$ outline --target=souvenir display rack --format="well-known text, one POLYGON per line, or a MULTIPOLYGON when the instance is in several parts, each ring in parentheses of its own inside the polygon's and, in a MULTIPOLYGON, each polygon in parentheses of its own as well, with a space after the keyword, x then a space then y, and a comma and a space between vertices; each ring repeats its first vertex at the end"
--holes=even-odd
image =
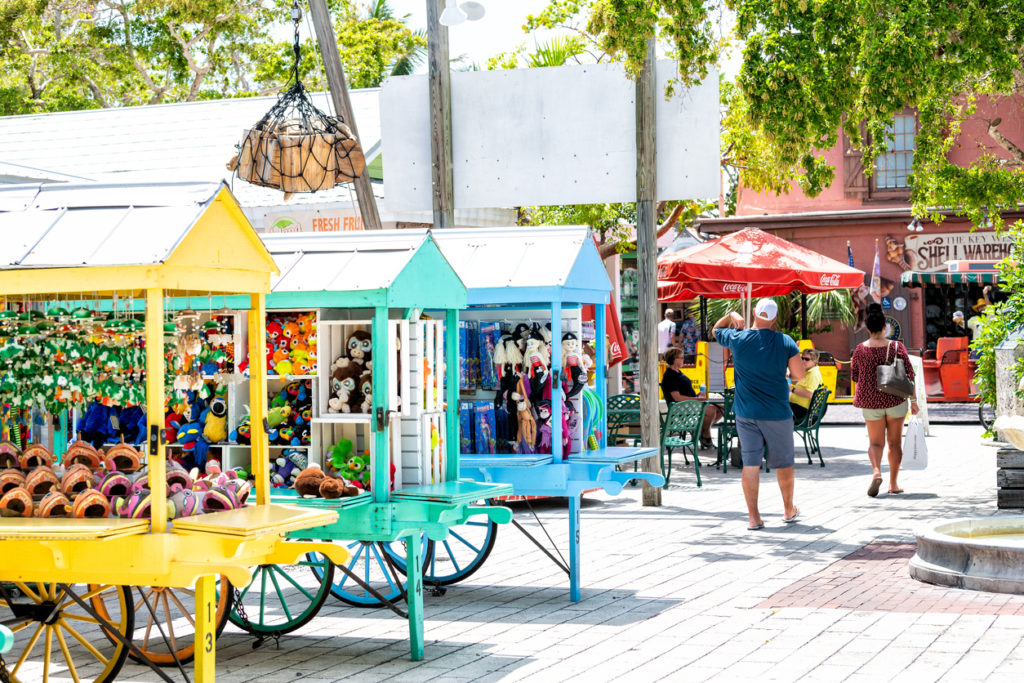
MULTIPOLYGON (((133 632, 132 586, 169 587, 195 590, 194 637, 197 681, 214 680, 216 584, 217 576, 239 586, 249 583, 252 567, 293 561, 308 552, 320 552, 342 563, 350 556, 344 547, 321 543, 285 541, 285 533, 332 523, 336 512, 271 504, 262 418, 266 410, 264 371, 254 368, 250 375, 254 491, 248 507, 167 521, 166 446, 163 439, 164 385, 164 296, 216 293, 244 294, 257 321, 263 318, 264 298, 276 266, 224 183, 11 186, 0 191, 0 228, 8 238, 0 256, 0 294, 29 308, 74 296, 96 301, 120 297, 144 301, 148 485, 153 519, 0 517, 0 610, 18 639, 12 666, 22 672, 41 666, 43 679, 65 667, 74 679, 111 680, 129 652, 144 657, 131 643, 133 632), (108 656, 96 657, 97 648, 112 648, 108 656)), ((262 348, 262 326, 250 325, 249 348, 262 348)), ((146 592, 138 591, 143 602, 151 609, 146 592)))
MULTIPOLYGON (((583 492, 600 489, 615 496, 629 480, 646 480, 657 487, 665 483, 661 473, 617 472, 617 466, 650 457, 656 449, 607 446, 606 437, 606 331, 605 308, 612 288, 589 229, 580 225, 537 228, 446 230, 434 235, 441 250, 467 288, 468 316, 483 315, 486 319, 533 320, 550 327, 552 349, 548 371, 552 379, 550 396, 552 453, 460 453, 461 474, 479 481, 511 483, 517 496, 567 497, 570 546, 567 564, 546 552, 569 576, 571 601, 581 599, 580 505, 583 492), (560 341, 566 331, 562 320, 581 320, 580 308, 585 305, 595 306, 596 371, 588 414, 580 406, 578 411, 586 424, 588 416, 597 418, 591 434, 574 435, 568 457, 562 458, 562 410, 560 341)), ((472 573, 488 556, 496 532, 493 526, 474 530, 484 541, 464 544, 470 556, 434 569, 426 579, 441 584, 457 581, 472 573)), ((457 549, 445 548, 453 557, 457 549)))

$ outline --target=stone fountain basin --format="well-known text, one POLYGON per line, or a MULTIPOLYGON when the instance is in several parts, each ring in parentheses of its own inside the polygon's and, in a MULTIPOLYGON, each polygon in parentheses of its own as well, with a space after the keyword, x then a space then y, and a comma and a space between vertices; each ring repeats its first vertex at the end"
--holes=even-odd
POLYGON ((910 561, 909 571, 912 577, 924 582, 951 587, 992 592, 1024 594, 1024 516, 997 516, 999 517, 967 518, 941 522, 917 533, 917 551, 910 561))

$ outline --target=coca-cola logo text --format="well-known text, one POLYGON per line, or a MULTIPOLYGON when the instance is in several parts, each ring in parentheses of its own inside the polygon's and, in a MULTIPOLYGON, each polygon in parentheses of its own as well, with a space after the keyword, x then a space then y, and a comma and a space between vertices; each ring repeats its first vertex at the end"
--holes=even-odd
POLYGON ((838 287, 839 285, 840 279, 838 274, 823 274, 820 279, 820 286, 838 287))
POLYGON ((725 292, 745 292, 747 288, 746 284, 734 283, 729 283, 724 285, 722 291, 725 292))

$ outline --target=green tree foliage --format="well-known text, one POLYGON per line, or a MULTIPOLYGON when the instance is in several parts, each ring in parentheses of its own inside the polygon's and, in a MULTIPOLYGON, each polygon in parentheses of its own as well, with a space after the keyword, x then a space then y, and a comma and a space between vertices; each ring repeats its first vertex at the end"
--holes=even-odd
POLYGON ((865 169, 887 144, 886 125, 907 106, 921 111, 911 186, 915 214, 941 221, 940 208, 950 208, 980 224, 989 213, 1024 201, 1024 153, 998 131, 999 120, 993 121, 989 133, 1014 156, 1008 163, 986 154, 966 168, 953 165, 947 158, 962 121, 974 111, 977 99, 1024 95, 1021 46, 1024 42, 1024 2, 979 0, 951 3, 938 0, 890 1, 864 0, 728 0, 737 13, 737 32, 745 41, 744 62, 738 81, 746 102, 745 116, 754 132, 771 142, 782 165, 803 167, 817 151, 834 145, 841 127, 865 149, 865 169), (867 138, 860 137, 860 122, 866 124, 867 138))
MULTIPOLYGON (((835 324, 849 326, 856 322, 853 305, 849 290, 835 290, 807 296, 807 327, 808 335, 830 332, 835 324)), ((777 329, 799 341, 801 337, 801 296, 798 292, 782 296, 772 297, 778 306, 777 329)), ((742 312, 740 299, 708 299, 708 327, 731 311, 742 312)), ((700 316, 696 304, 690 304, 690 311, 695 317, 700 316)))
MULTIPOLYGON (((1003 343, 1009 335, 1024 327, 1024 227, 1018 222, 1006 229, 1013 242, 1010 253, 1000 266, 1000 288, 1009 295, 1007 300, 987 306, 983 312, 982 325, 979 329, 979 333, 972 342, 971 347, 979 352, 975 377, 982 400, 996 405, 996 380, 997 368, 995 354, 996 347, 1003 343)), ((1013 377, 1018 381, 1024 376, 1024 360, 1020 360, 1010 369, 1013 377)))
MULTIPOLYGON (((276 39, 289 33, 291 0, 112 0, 0 0, 0 115, 184 101, 278 92, 293 76, 293 41, 276 39)), ((328 0, 342 57, 352 87, 377 86, 387 75, 408 73, 422 60, 426 38, 406 28, 405 17, 395 17, 386 0, 375 0, 366 6, 351 0, 328 0)), ((315 42, 306 38, 301 47, 300 77, 312 88, 325 87, 315 42)))

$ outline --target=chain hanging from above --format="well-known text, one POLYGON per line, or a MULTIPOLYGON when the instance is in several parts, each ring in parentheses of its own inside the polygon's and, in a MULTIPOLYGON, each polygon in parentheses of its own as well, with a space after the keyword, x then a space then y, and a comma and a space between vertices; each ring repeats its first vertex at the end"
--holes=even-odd
POLYGON ((300 80, 300 48, 299 29, 302 13, 296 0, 291 11, 294 28, 293 84, 255 125, 243 132, 242 141, 237 145, 238 153, 226 166, 241 179, 253 184, 281 190, 286 193, 313 192, 331 189, 338 184, 351 183, 364 172, 365 161, 362 151, 350 128, 340 117, 325 114, 314 105, 307 90, 300 80))

